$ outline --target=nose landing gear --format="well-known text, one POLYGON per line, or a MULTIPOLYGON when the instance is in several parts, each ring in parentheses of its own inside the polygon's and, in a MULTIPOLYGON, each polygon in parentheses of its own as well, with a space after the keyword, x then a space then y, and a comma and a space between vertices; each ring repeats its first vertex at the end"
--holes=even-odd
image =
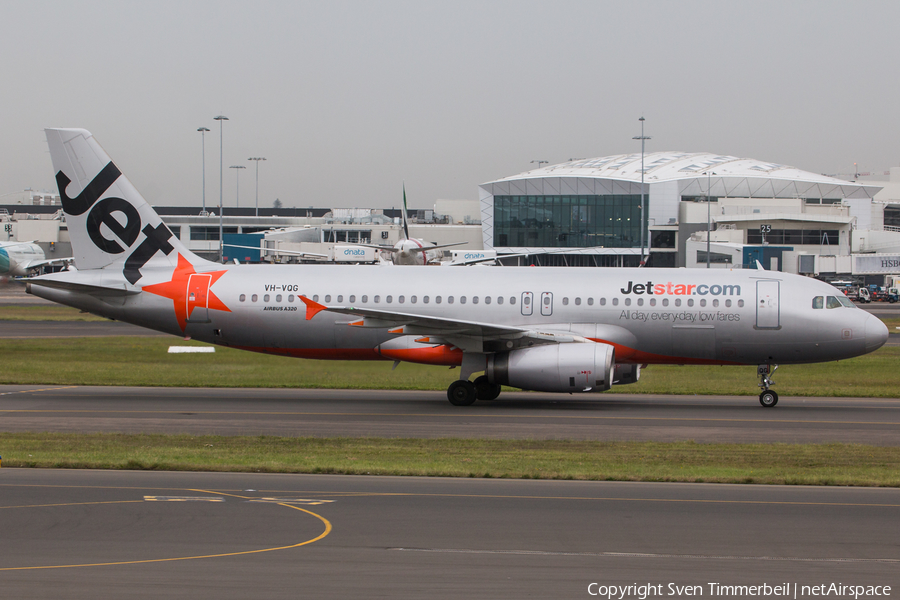
POLYGON ((759 396, 760 403, 763 407, 770 408, 775 406, 778 401, 778 395, 775 391, 769 390, 770 386, 776 384, 770 377, 777 369, 779 365, 762 364, 758 366, 758 375, 760 379, 759 387, 763 389, 759 396))

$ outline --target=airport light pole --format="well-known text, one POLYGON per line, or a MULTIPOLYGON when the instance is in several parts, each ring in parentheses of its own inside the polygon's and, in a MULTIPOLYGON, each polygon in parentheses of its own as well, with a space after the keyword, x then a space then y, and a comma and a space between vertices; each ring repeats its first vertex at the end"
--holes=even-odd
POLYGON ((255 161, 256 165, 256 211, 255 213, 258 218, 258 169, 259 161, 264 161, 267 159, 263 157, 251 157, 247 160, 255 161))
POLYGON ((533 160, 529 162, 531 163, 529 164, 537 163, 538 165, 537 169, 541 168, 541 164, 546 164, 549 162, 545 160, 533 160))
POLYGON ((220 115, 213 118, 220 122, 220 190, 219 213, 219 262, 223 263, 223 242, 223 194, 223 123, 225 120, 229 120, 227 116, 220 115))
MULTIPOLYGON (((636 140, 641 140, 641 214, 640 231, 641 255, 640 266, 644 266, 645 262, 644 254, 645 236, 645 229, 644 225, 646 217, 645 195, 644 186, 644 165, 645 141, 652 138, 644 135, 644 123, 645 119, 642 115, 639 119, 641 126, 641 135, 632 138, 636 140)), ((649 231, 647 236, 649 238, 649 231)))
POLYGON ((233 165, 228 168, 235 169, 236 175, 236 207, 239 207, 239 175, 240 171, 237 169, 245 169, 246 167, 242 165, 233 165))
POLYGON ((201 133, 202 147, 202 215, 205 216, 207 215, 205 199, 205 132, 211 131, 205 127, 201 127, 196 130, 201 133))
POLYGON ((708 183, 706 195, 707 199, 707 209, 708 214, 707 231, 707 269, 711 269, 711 251, 710 247, 711 227, 711 208, 710 203, 711 175, 716 173, 708 171, 706 173, 708 177, 708 183))

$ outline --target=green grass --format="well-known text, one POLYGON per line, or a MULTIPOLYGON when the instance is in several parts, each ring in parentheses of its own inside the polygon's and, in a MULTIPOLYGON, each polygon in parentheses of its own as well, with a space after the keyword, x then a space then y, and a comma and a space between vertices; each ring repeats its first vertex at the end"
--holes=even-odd
POLYGON ((31 306, 13 306, 0 306, 0 321, 8 320, 23 321, 105 321, 108 319, 87 313, 83 313, 77 309, 61 305, 45 306, 41 305, 31 306))
MULTIPOLYGON (((188 387, 259 387, 401 389, 443 390, 458 377, 459 370, 404 363, 392 371, 390 361, 314 361, 266 355, 219 347, 214 354, 167 354, 169 345, 205 345, 194 341, 186 342, 175 337, 107 337, 99 338, 0 339, 0 384, 169 386, 188 387)), ((884 347, 874 353, 845 361, 807 365, 786 365, 777 370, 775 388, 780 395, 896 397, 900 388, 900 347, 884 347)), ((615 393, 753 395, 758 393, 755 367, 685 366, 653 365, 642 371, 640 383, 613 387, 615 393)))
POLYGON ((469 440, 453 439, 376 439, 189 436, 176 435, 0 433, 0 449, 5 467, 79 468, 354 474, 510 478, 826 485, 900 486, 900 448, 842 444, 809 445, 777 444, 720 444, 632 442, 469 440))

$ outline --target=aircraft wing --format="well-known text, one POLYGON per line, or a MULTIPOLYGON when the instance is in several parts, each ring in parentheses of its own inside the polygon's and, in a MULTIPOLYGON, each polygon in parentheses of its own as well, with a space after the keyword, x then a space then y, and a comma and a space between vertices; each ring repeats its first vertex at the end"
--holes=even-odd
POLYGON ((326 306, 304 296, 299 297, 307 306, 306 319, 310 320, 320 312, 325 311, 343 314, 358 318, 346 324, 350 326, 373 328, 388 328, 391 333, 398 335, 413 335, 426 336, 439 343, 448 343, 467 351, 483 352, 483 342, 512 342, 514 346, 527 342, 544 344, 548 343, 589 342, 586 338, 567 332, 560 332, 523 327, 507 326, 489 323, 446 318, 385 310, 362 308, 350 306, 326 306))
POLYGON ((66 257, 64 258, 58 258, 36 261, 32 261, 19 265, 25 270, 56 264, 70 264, 75 259, 72 257, 66 257))

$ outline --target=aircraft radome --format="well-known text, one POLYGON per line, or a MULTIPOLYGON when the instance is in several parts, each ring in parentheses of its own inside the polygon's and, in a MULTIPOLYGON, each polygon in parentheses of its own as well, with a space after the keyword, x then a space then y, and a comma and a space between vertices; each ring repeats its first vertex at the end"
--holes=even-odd
POLYGON ((496 398, 502 385, 548 392, 599 392, 638 380, 642 364, 758 365, 761 405, 771 407, 778 401, 770 376, 778 364, 830 361, 862 355, 883 346, 889 334, 881 320, 859 309, 827 283, 800 276, 761 270, 725 270, 626 268, 476 268, 436 269, 396 266, 291 265, 223 265, 204 260, 187 251, 86 130, 47 129, 47 139, 78 269, 32 278, 27 285, 31 294, 107 317, 177 335, 244 350, 312 359, 388 360, 460 367, 459 380, 449 385, 448 398, 456 406, 496 398))

